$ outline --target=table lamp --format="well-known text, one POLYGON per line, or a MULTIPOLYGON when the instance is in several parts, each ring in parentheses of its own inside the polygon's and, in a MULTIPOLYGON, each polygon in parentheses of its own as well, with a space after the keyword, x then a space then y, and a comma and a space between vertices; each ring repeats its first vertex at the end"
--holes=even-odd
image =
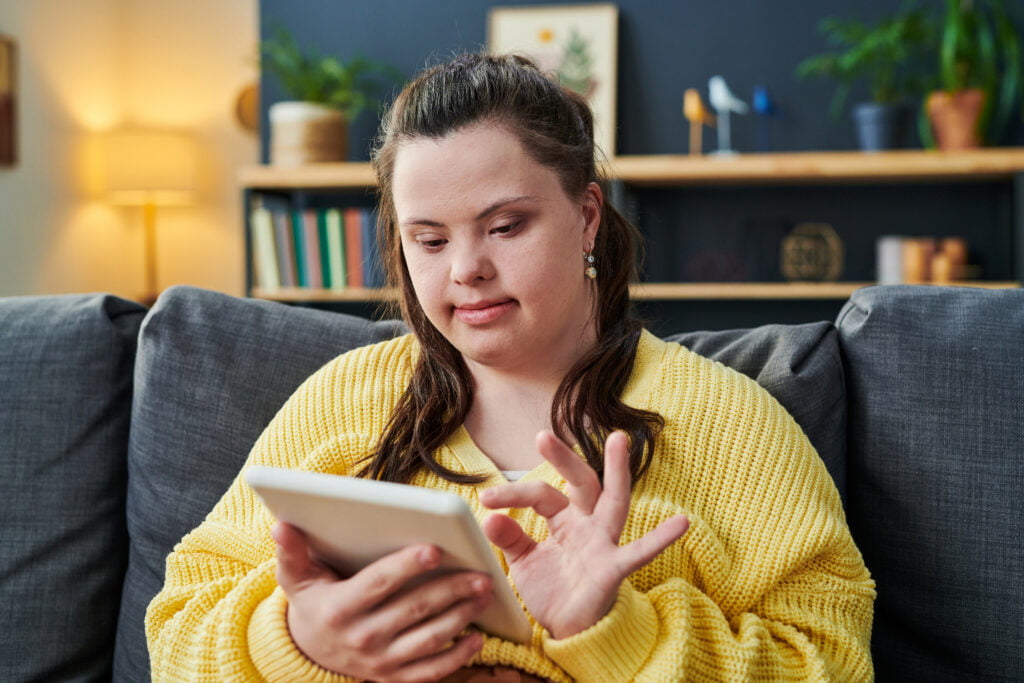
POLYGON ((145 289, 139 301, 150 306, 157 298, 156 211, 158 206, 183 206, 192 204, 195 198, 196 150, 193 137, 182 133, 158 130, 124 129, 109 133, 104 139, 105 187, 109 202, 117 205, 143 208, 144 236, 144 267, 145 289))

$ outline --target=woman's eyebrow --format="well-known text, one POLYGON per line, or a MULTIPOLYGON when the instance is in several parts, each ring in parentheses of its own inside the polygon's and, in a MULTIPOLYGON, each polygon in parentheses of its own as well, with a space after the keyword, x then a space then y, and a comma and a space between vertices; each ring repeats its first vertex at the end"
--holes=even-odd
MULTIPOLYGON (((537 197, 530 195, 522 195, 518 196, 510 197, 500 199, 489 205, 476 216, 474 220, 480 220, 486 217, 492 213, 509 204, 522 201, 540 201, 537 197)), ((432 227, 444 227, 443 223, 427 218, 412 218, 401 222, 404 225, 420 225, 432 227)))

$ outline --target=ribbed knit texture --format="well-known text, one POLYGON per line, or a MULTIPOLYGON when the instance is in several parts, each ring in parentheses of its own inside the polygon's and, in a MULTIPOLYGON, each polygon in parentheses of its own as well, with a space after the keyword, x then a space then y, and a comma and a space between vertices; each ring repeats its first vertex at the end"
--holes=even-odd
MULTIPOLYGON (((620 542, 636 540, 670 515, 685 513, 692 523, 686 536, 624 582, 611 612, 590 630, 557 641, 535 622, 533 642, 522 646, 488 637, 473 664, 510 666, 559 681, 792 680, 866 680, 872 677, 869 643, 875 587, 851 538, 834 485, 805 436, 787 413, 756 383, 737 372, 644 333, 624 399, 631 405, 658 411, 666 420, 649 472, 634 487, 632 508, 620 542)), ((275 547, 268 530, 273 521, 240 476, 201 526, 184 538, 168 558, 166 586, 150 605, 146 622, 154 680, 266 681, 346 681, 314 665, 292 644, 286 622, 286 598, 275 582, 275 547)), ((346 353, 307 380, 281 410, 254 447, 248 463, 347 474, 373 446, 408 379, 417 346, 408 336, 346 353)), ((488 483, 464 487, 421 473, 413 483, 451 491, 465 498, 480 520, 490 513, 478 503, 478 489, 505 480, 461 428, 436 455, 441 464, 455 470, 491 473, 488 483)), ((548 535, 544 520, 527 509, 510 513, 537 540, 548 535)), ((564 483, 546 463, 524 477, 541 478, 564 490, 564 483)))

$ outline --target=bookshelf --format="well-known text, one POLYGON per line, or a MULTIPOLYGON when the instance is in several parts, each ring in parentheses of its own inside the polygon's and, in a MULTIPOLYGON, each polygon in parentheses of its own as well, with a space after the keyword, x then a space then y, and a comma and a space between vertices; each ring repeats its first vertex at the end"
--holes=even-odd
MULTIPOLYGON (((873 153, 851 152, 810 152, 739 155, 727 158, 673 155, 621 156, 607 161, 606 170, 615 183, 628 187, 683 188, 737 185, 889 184, 919 182, 1006 182, 1012 186, 1013 280, 982 280, 955 284, 997 288, 1018 286, 1024 270, 1024 148, 995 148, 957 152, 906 150, 873 153)), ((866 282, 788 283, 774 282, 672 283, 643 283, 633 288, 634 297, 640 301, 731 300, 844 300, 858 288, 874 283, 866 282)), ((283 168, 263 165, 242 168, 239 178, 247 217, 254 198, 264 193, 343 192, 366 197, 373 193, 374 179, 369 162, 354 162, 283 168)), ((355 289, 341 291, 283 288, 270 291, 255 287, 252 269, 252 244, 246 223, 247 294, 255 297, 290 302, 374 302, 386 299, 390 293, 377 290, 355 289)))

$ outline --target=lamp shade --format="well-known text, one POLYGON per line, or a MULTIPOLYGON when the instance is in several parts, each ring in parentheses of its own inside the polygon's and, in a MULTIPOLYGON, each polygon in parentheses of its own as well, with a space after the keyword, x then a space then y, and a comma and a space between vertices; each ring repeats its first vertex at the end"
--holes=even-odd
POLYGON ((105 172, 105 187, 109 200, 115 204, 132 205, 182 205, 192 203, 195 194, 196 146, 191 136, 182 133, 162 131, 126 129, 108 133, 103 142, 103 153, 105 172))

